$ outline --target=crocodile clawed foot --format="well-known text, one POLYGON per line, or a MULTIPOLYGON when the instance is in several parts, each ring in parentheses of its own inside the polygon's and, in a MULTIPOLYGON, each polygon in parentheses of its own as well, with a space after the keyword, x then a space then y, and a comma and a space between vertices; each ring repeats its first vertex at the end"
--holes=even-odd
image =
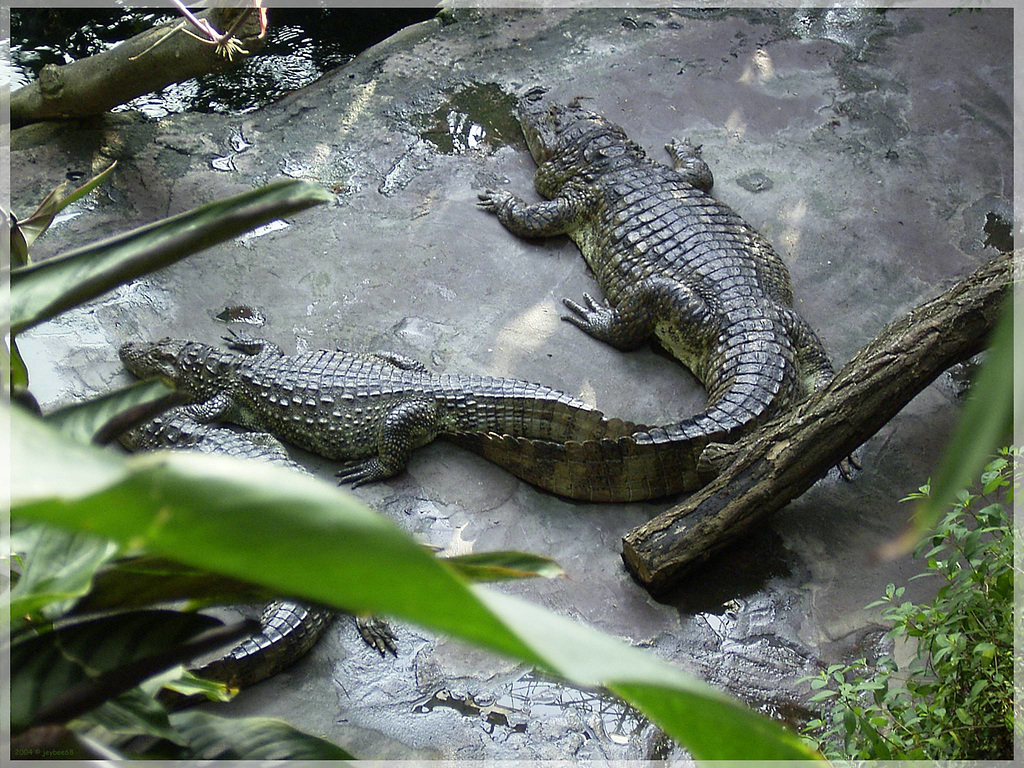
POLYGON ((843 459, 836 465, 842 478, 847 481, 852 481, 854 474, 854 470, 862 470, 862 465, 856 452, 852 452, 851 454, 843 459))
POLYGON ((575 314, 561 316, 562 320, 572 323, 586 332, 591 333, 598 327, 607 323, 612 311, 609 307, 603 305, 585 292, 584 299, 586 307, 570 299, 563 299, 563 304, 575 314))
POLYGON ((488 189, 483 192, 478 194, 479 199, 477 205, 482 209, 494 213, 498 212, 505 203, 514 196, 509 192, 502 190, 494 190, 488 189))
POLYGON ((374 616, 356 615, 356 626, 364 642, 383 656, 389 653, 397 657, 397 637, 388 623, 382 619, 374 616))
POLYGON ((227 334, 221 337, 228 349, 248 355, 254 356, 259 354, 263 349, 266 344, 265 340, 252 338, 238 333, 232 329, 228 329, 227 334))
POLYGON ((702 145, 693 145, 688 137, 682 140, 675 138, 665 145, 665 149, 675 161, 682 162, 687 159, 700 158, 702 153, 702 145))
POLYGON ((339 485, 350 484, 354 488, 372 482, 383 479, 389 476, 376 458, 366 460, 357 460, 345 463, 342 469, 335 474, 338 479, 339 485))

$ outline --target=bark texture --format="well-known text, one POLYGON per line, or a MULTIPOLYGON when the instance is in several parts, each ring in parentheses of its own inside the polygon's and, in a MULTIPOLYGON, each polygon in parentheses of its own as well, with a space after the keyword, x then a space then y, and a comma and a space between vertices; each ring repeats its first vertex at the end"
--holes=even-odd
MULTIPOLYGON (((99 114, 142 95, 190 78, 223 71, 237 65, 248 56, 235 54, 233 63, 219 54, 213 45, 205 44, 179 30, 151 50, 146 51, 180 21, 174 21, 143 32, 102 53, 61 66, 46 65, 36 80, 11 95, 10 113, 12 126, 17 127, 42 120, 76 118, 99 114)), ((253 55, 266 41, 259 38, 258 15, 252 13, 235 35, 243 48, 253 55)), ((198 15, 210 21, 223 34, 243 9, 215 8, 198 15)))
POLYGON ((680 504, 624 535, 622 558, 635 578, 650 591, 657 591, 763 522, 765 518, 804 492, 826 472, 874 434, 906 404, 950 366, 981 351, 1010 293, 1012 259, 1003 253, 945 292, 888 325, 839 372, 828 387, 732 446, 717 446, 707 455, 708 464, 719 473, 711 483, 680 504))

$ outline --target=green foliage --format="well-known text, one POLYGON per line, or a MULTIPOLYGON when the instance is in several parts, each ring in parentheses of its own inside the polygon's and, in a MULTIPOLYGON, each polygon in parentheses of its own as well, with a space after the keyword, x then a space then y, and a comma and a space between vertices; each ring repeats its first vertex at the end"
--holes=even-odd
MULTIPOLYGON (((891 656, 870 664, 863 657, 849 664, 836 664, 808 679, 814 692, 809 701, 826 705, 826 711, 806 725, 809 742, 831 759, 919 759, 938 760, 1011 759, 1013 752, 1013 580, 1013 524, 1003 504, 1011 505, 1016 482, 1017 450, 1006 448, 984 467, 978 495, 962 490, 951 508, 914 554, 926 560, 927 570, 917 576, 937 578, 941 584, 935 599, 920 605, 902 599, 906 588, 889 584, 883 597, 866 608, 884 607, 883 619, 893 625, 887 637, 911 645, 913 659, 902 670, 891 656)), ((928 483, 903 501, 927 498, 931 491, 928 483)))
POLYGON ((116 165, 116 161, 68 195, 64 195, 68 182, 64 181, 48 194, 29 218, 19 220, 12 214, 10 218, 10 235, 11 263, 13 267, 27 266, 30 262, 29 252, 33 242, 48 229, 57 214, 66 207, 88 194, 107 178, 116 165))
POLYGON ((992 334, 986 358, 972 381, 968 398, 941 463, 934 486, 929 494, 921 496, 912 527, 897 550, 910 551, 938 523, 943 511, 953 500, 957 490, 970 484, 984 466, 991 453, 1011 433, 1014 407, 1014 318, 1011 301, 992 334))
POLYGON ((89 300, 133 279, 266 223, 331 199, 330 193, 310 181, 287 180, 242 193, 83 247, 78 250, 11 271, 11 298, 10 321, 13 334, 49 319, 63 311, 89 300))
POLYGON ((177 452, 121 456, 66 438, 38 419, 16 410, 11 413, 14 443, 27 448, 16 452, 12 469, 12 516, 92 531, 148 553, 262 585, 276 592, 348 610, 394 615, 511 656, 585 687, 605 687, 619 694, 703 759, 752 757, 801 759, 813 756, 795 735, 652 655, 521 600, 470 584, 442 559, 432 556, 399 528, 330 484, 288 469, 223 457, 177 452), (242 530, 237 523, 241 515, 249 522, 242 530))
MULTIPOLYGON (((206 686, 172 668, 251 629, 246 625, 215 628, 193 637, 212 620, 180 610, 143 610, 158 600, 261 593, 293 596, 342 609, 394 615, 511 656, 585 687, 607 687, 641 710, 699 758, 803 759, 816 756, 794 734, 650 654, 516 598, 485 590, 473 581, 561 575, 561 568, 546 558, 516 553, 492 553, 446 561, 428 552, 396 526, 332 485, 287 469, 218 456, 171 452, 127 457, 89 445, 132 411, 143 414, 165 393, 157 384, 142 384, 40 419, 19 407, 0 414, 0 423, 12 429, 0 438, 12 443, 11 508, 24 558, 12 598, 13 752, 30 755, 29 746, 72 744, 75 753, 112 757, 137 734, 157 739, 148 755, 185 759, 348 758, 343 749, 266 718, 225 719, 199 712, 167 714, 156 695, 159 686, 222 697, 223 686, 206 686), (149 569, 131 590, 131 567, 149 569), (78 614, 99 608, 111 613, 98 618, 78 614), (128 561, 110 561, 119 552, 136 556, 128 561)), ((291 180, 239 195, 12 272, 10 298, 10 337, 136 277, 261 224, 331 198, 321 187, 291 180)), ((55 192, 20 246, 46 229, 60 192, 55 192)), ((29 378, 12 343, 14 382, 23 386, 29 378)))

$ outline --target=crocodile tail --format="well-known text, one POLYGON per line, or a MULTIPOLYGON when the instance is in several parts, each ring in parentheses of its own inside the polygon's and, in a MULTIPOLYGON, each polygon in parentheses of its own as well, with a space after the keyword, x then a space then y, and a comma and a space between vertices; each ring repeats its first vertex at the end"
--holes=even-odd
POLYGON ((579 441, 556 442, 491 433, 455 433, 447 438, 508 470, 524 481, 560 496, 583 501, 626 502, 657 498, 700 487, 697 471, 697 458, 706 443, 702 440, 670 443, 638 442, 634 435, 579 441))
POLYGON ((245 688, 270 677, 302 657, 315 643, 334 617, 334 611, 283 600, 274 600, 267 604, 260 619, 261 632, 245 639, 227 654, 193 671, 198 677, 226 682, 233 687, 245 688))
POLYGON ((629 436, 641 426, 618 419, 609 419, 601 412, 577 398, 544 385, 512 379, 481 376, 461 376, 448 375, 439 377, 437 396, 444 411, 444 434, 471 432, 504 434, 546 441, 563 442, 629 436))
POLYGON ((789 337, 772 329, 766 330, 758 329, 739 336, 741 343, 726 344, 712 367, 714 378, 706 382, 709 390, 708 406, 704 411, 677 423, 651 429, 636 436, 642 442, 663 443, 682 443, 695 440, 724 443, 734 442, 740 435, 798 399, 801 386, 795 352, 789 337))

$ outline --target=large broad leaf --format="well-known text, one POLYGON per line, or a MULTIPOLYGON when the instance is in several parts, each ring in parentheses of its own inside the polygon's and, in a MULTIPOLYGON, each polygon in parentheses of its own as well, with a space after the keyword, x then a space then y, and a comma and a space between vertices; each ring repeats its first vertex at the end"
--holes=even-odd
POLYGON ((17 632, 31 622, 52 620, 61 614, 69 602, 89 592, 94 572, 115 555, 119 547, 111 540, 83 532, 74 532, 46 524, 34 524, 19 533, 19 544, 24 563, 24 569, 11 593, 10 612, 12 632, 17 632))
MULTIPOLYGON (((248 603, 271 599, 276 596, 265 587, 161 557, 142 556, 125 559, 107 564, 96 573, 92 587, 73 607, 71 614, 84 614, 102 611, 133 609, 182 600, 191 600, 191 607, 231 603, 248 603)), ((500 551, 445 558, 446 562, 468 581, 489 582, 538 577, 553 578, 566 575, 560 566, 549 558, 520 552, 500 551)))
POLYGON ((1014 388, 1013 310, 1010 305, 994 331, 987 354, 972 383, 968 397, 929 493, 920 503, 910 528, 895 540, 884 546, 881 552, 883 557, 893 557, 912 551, 919 541, 932 531, 959 490, 969 487, 1013 428, 1014 388))
POLYGON ((187 753, 183 757, 195 760, 227 759, 236 760, 347 760, 353 757, 344 750, 325 740, 304 733, 283 721, 264 717, 225 718, 198 711, 171 714, 170 721, 181 739, 188 743, 187 753))
POLYGON ((604 686, 621 694, 700 759, 803 759, 815 756, 796 735, 652 655, 518 599, 465 583, 445 561, 432 556, 393 524, 331 485, 285 468, 215 456, 168 452, 119 458, 120 472, 111 471, 110 455, 72 443, 40 421, 16 409, 11 417, 15 445, 30 444, 40 449, 36 455, 15 451, 12 475, 12 514, 90 530, 177 560, 263 584, 277 591, 347 610, 395 615, 508 655, 587 687, 604 686), (67 446, 75 446, 73 459, 90 472, 76 475, 74 483, 55 482, 54 475, 62 472, 67 446), (45 463, 34 458, 39 454, 52 457, 45 463))
POLYGON ((121 560, 107 565, 96 574, 93 587, 74 607, 73 614, 138 608, 180 600, 191 600, 194 604, 219 604, 237 602, 256 602, 274 597, 272 593, 264 587, 160 557, 147 556, 121 560))
POLYGON ((42 322, 65 310, 92 299, 121 284, 261 225, 331 199, 330 193, 318 185, 303 181, 288 180, 243 193, 84 247, 73 252, 11 271, 11 331, 15 333, 42 322))
POLYGON ((176 391, 161 380, 138 381, 126 388, 108 393, 86 401, 67 406, 48 415, 45 419, 65 434, 82 442, 92 442, 105 426, 124 412, 136 412, 134 418, 130 421, 118 424, 117 430, 122 431, 141 421, 154 417, 171 405, 180 402, 174 397, 169 397, 176 391))
MULTIPOLYGON (((180 646, 186 641, 221 624, 218 620, 208 616, 170 611, 142 611, 95 619, 15 641, 11 647, 11 725, 16 731, 32 724, 64 722, 68 719, 52 719, 47 715, 73 691, 91 683, 101 676, 138 661, 150 658, 180 646)), ((107 698, 112 698, 165 668, 181 663, 182 659, 172 660, 161 668, 151 671, 121 690, 112 692, 107 698)))

